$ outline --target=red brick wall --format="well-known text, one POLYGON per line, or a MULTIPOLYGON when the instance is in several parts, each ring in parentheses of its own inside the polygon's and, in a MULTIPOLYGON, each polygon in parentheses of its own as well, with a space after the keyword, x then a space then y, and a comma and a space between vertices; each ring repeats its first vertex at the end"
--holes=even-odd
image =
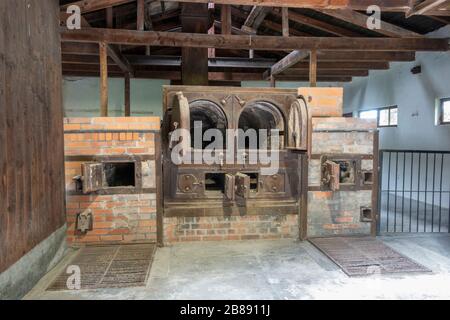
MULTIPOLYGON (((374 137, 377 126, 375 121, 352 118, 342 118, 313 118, 313 132, 312 151, 313 157, 309 163, 309 185, 310 189, 308 193, 308 237, 321 236, 362 234, 370 235, 371 223, 361 222, 360 211, 361 207, 372 207, 372 190, 346 191, 335 192, 310 190, 321 186, 321 162, 317 157, 323 155, 344 154, 349 156, 356 155, 362 155, 373 156, 374 150, 374 137)), ((373 160, 362 160, 362 170, 373 170, 373 160)))
POLYGON ((277 239, 288 238, 298 238, 299 227, 298 224, 298 215, 293 214, 289 215, 284 215, 275 214, 271 215, 260 215, 240 217, 241 216, 221 217, 177 217, 164 219, 164 234, 166 243, 170 243, 186 241, 212 241, 235 240, 277 239))
MULTIPOLYGON (((73 160, 77 157, 106 156, 155 156, 155 135, 151 130, 159 130, 160 124, 160 119, 155 117, 147 118, 68 118, 64 120, 65 140, 65 169, 68 233, 68 240, 70 244, 99 243, 120 243, 156 241, 156 193, 128 194, 110 194, 106 195, 92 194, 85 195, 76 193, 76 184, 72 177, 82 175, 81 166, 85 161, 73 160), (93 230, 80 235, 76 230, 76 215, 87 209, 91 209, 94 218, 93 230)), ((156 188, 154 172, 155 164, 154 159, 149 162, 152 172, 151 176, 147 176, 146 180, 151 188, 156 188)))

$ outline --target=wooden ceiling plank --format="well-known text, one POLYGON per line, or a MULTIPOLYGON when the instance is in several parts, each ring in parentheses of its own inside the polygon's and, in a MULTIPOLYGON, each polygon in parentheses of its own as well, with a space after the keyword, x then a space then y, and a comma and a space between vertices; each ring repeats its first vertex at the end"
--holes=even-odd
MULTIPOLYGON (((367 29, 367 22, 368 16, 364 14, 351 10, 321 10, 322 13, 326 14, 335 18, 358 26, 367 29)), ((393 37, 422 37, 422 35, 405 29, 395 25, 382 21, 381 22, 381 28, 372 31, 388 36, 393 37)))
POLYGON ((421 38, 359 38, 321 37, 286 37, 231 35, 214 35, 189 33, 142 31, 112 29, 86 28, 79 30, 68 30, 62 27, 61 34, 62 41, 75 42, 106 42, 110 44, 162 46, 175 47, 185 47, 235 49, 246 49, 282 51, 287 50, 309 50, 313 49, 335 51, 449 51, 449 44, 447 39, 421 38))

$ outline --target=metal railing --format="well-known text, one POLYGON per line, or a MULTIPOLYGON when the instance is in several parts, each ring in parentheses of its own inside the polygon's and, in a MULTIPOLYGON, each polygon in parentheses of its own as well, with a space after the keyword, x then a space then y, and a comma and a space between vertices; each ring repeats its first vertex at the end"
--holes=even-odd
POLYGON ((379 199, 380 217, 378 221, 378 233, 428 233, 449 232, 450 208, 450 151, 388 150, 380 150, 380 186, 379 199))

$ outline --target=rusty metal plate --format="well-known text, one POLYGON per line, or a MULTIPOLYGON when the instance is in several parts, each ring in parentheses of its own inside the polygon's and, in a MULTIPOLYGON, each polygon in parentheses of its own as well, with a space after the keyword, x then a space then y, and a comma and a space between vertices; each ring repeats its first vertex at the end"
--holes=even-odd
POLYGON ((285 192, 285 175, 283 174, 274 174, 276 175, 268 176, 264 177, 263 180, 264 191, 268 192, 275 193, 285 192))
POLYGON ((155 244, 141 244, 137 245, 96 246, 89 246, 81 249, 77 255, 46 290, 54 291, 68 290, 67 281, 72 274, 66 274, 68 266, 78 266, 81 273, 81 289, 119 288, 145 286, 147 281, 156 248, 155 244))
POLYGON ((363 276, 367 276, 375 274, 422 273, 431 272, 429 269, 417 263, 411 259, 399 253, 375 238, 369 237, 335 237, 331 238, 316 238, 308 240, 326 255, 344 271, 349 277, 363 276))
POLYGON ((190 193, 194 192, 196 188, 199 184, 197 177, 191 174, 184 174, 179 176, 178 184, 178 188, 180 192, 186 193, 190 193))

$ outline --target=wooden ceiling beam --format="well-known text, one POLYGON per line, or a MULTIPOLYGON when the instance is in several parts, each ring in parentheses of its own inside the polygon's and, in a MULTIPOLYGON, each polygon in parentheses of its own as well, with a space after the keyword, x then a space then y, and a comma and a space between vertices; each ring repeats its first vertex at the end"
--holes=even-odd
POLYGON ((449 51, 449 39, 419 38, 361 38, 297 37, 254 36, 236 35, 216 35, 185 33, 124 30, 114 29, 86 28, 79 30, 68 30, 62 27, 61 36, 63 42, 81 42, 92 43, 105 42, 110 44, 164 46, 173 47, 188 47, 207 48, 271 50, 275 51, 290 50, 308 50, 351 51, 449 51))
POLYGON ((384 11, 396 11, 405 12, 410 9, 409 0, 326 0, 328 1, 320 0, 165 0, 165 2, 178 2, 185 3, 183 2, 206 3, 223 4, 238 5, 253 6, 276 7, 306 8, 313 9, 341 9, 366 10, 369 5, 377 5, 384 11))
POLYGON ((415 61, 415 52, 374 52, 370 51, 364 52, 358 52, 354 53, 350 52, 341 52, 318 52, 318 60, 321 61, 375 61, 404 61, 406 62, 415 61))
MULTIPOLYGON (((252 59, 246 58, 209 58, 209 68, 230 68, 253 69, 261 69, 265 70, 274 64, 277 61, 273 59, 260 59, 256 58, 252 59)), ((126 57, 130 62, 134 68, 145 66, 160 67, 181 67, 181 56, 153 56, 131 55, 127 55, 126 57)), ((63 54, 62 57, 62 62, 68 64, 93 64, 98 65, 99 63, 98 55, 85 55, 63 54)), ((109 63, 114 65, 114 61, 110 58, 109 63)))
MULTIPOLYGON (((406 62, 415 61, 415 52, 358 52, 354 53, 350 52, 330 52, 326 51, 324 52, 318 51, 318 61, 374 61, 401 61, 406 62)), ((88 59, 94 59, 98 62, 98 46, 93 44, 75 43, 62 43, 62 50, 63 56, 69 57, 75 61, 84 61, 82 57, 85 55, 89 57, 88 59)), ((156 56, 128 55, 124 55, 132 65, 138 64, 151 65, 159 66, 157 65, 173 65, 174 61, 178 61, 182 58, 178 56, 157 56, 155 51, 156 56)), ((223 58, 217 57, 216 61, 243 61, 243 64, 250 64, 252 69, 256 65, 265 65, 267 69, 276 62, 274 59, 251 59, 236 57, 238 58, 223 58)))
MULTIPOLYGON (((327 15, 331 16, 335 18, 355 25, 367 29, 367 24, 368 16, 364 14, 351 10, 321 10, 321 12, 327 15)), ((379 29, 371 30, 377 33, 385 35, 391 37, 423 37, 419 34, 389 23, 381 21, 381 28, 379 29)))
MULTIPOLYGON (((262 81, 263 79, 262 74, 237 73, 221 72, 209 72, 209 78, 212 83, 216 81, 236 82, 247 81, 262 81)), ((181 72, 177 71, 143 71, 137 70, 135 74, 135 78, 150 79, 158 79, 180 81, 181 79, 181 72)), ((99 77, 99 70, 89 69, 81 69, 75 70, 64 65, 63 68, 63 76, 90 77, 99 77)), ((349 82, 353 79, 351 76, 343 75, 318 75, 317 82, 349 82)), ((291 81, 300 82, 309 81, 309 76, 299 75, 277 75, 277 81, 291 81)), ((109 71, 108 77, 116 77, 123 78, 123 73, 117 70, 109 71)))
MULTIPOLYGON (((329 70, 325 69, 321 69, 317 70, 317 76, 323 75, 324 76, 357 76, 361 77, 368 76, 369 74, 369 70, 349 69, 333 69, 329 70)), ((285 71, 279 75, 280 76, 305 76, 309 75, 309 70, 304 69, 298 70, 300 69, 290 69, 285 71)), ((276 76, 274 77, 277 78, 278 76, 276 76)))
MULTIPOLYGON (((322 62, 319 61, 317 65, 318 70, 331 70, 335 69, 339 70, 344 69, 351 70, 349 69, 356 70, 389 70, 389 62, 356 62, 336 61, 332 62, 328 61, 322 62)), ((309 70, 309 62, 300 62, 293 66, 290 70, 309 70)))
MULTIPOLYGON (((371 69, 387 69, 388 65, 387 61, 366 60, 339 60, 332 56, 329 57, 318 54, 318 67, 323 70, 348 69, 358 70, 371 69)), ((267 69, 274 65, 275 61, 271 59, 226 58, 209 58, 209 68, 224 68, 257 69, 267 69)), ((177 56, 153 56, 127 55, 126 57, 132 64, 135 69, 143 66, 148 67, 181 67, 181 57, 177 56)), ((98 55, 83 55, 63 54, 62 59, 63 63, 76 64, 99 64, 98 55)), ((307 69, 308 67, 307 63, 297 63, 292 66, 293 69, 307 69)), ((113 60, 109 58, 109 64, 114 64, 113 60)), ((292 69, 286 69, 276 74, 285 72, 292 69)), ((413 56, 409 58, 413 61, 413 56)))
MULTIPOLYGON (((316 79, 317 82, 351 82, 353 77, 349 76, 338 76, 318 75, 316 79)), ((281 76, 276 76, 275 79, 278 82, 282 81, 297 82, 309 82, 310 80, 309 75, 307 76, 303 76, 279 75, 281 76)))

